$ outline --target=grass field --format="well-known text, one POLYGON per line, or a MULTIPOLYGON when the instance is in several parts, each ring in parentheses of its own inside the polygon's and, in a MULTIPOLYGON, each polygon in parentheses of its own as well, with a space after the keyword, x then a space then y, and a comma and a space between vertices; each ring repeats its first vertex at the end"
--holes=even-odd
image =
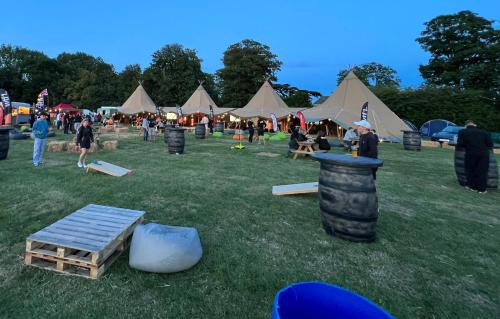
POLYGON ((115 178, 99 174, 86 174, 76 167, 77 154, 45 153, 45 163, 37 169, 31 165, 32 141, 12 141, 8 159, 0 162, 0 318, 111 318, 270 318, 274 295, 281 288, 298 281, 323 281, 339 285, 368 297, 399 318, 498 318, 500 313, 500 192, 494 190, 482 196, 459 187, 453 170, 453 151, 425 148, 420 152, 403 151, 401 145, 380 145, 380 157, 385 163, 378 173, 377 186, 380 212, 376 243, 358 244, 325 235, 320 222, 317 195, 295 196, 271 196, 271 185, 316 181, 319 173, 319 163, 308 158, 295 160, 285 158, 287 142, 249 146, 243 151, 230 150, 230 139, 195 140, 190 134, 186 141, 186 152, 183 156, 168 155, 163 141, 145 143, 137 136, 120 139, 119 150, 91 154, 89 160, 100 159, 133 169, 133 176, 115 178), (100 280, 94 281, 24 266, 23 255, 27 236, 90 203, 94 203, 146 211, 145 219, 158 223, 197 227, 205 251, 201 262, 189 271, 173 274, 154 274, 135 271, 128 266, 128 254, 124 253, 100 280), (280 153, 274 158, 259 156, 259 152, 280 153))

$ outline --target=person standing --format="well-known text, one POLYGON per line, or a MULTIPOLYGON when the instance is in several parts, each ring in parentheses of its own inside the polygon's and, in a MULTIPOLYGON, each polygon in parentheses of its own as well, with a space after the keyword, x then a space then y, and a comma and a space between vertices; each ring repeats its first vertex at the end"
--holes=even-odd
POLYGON ((145 115, 142 121, 142 126, 143 132, 144 134, 143 139, 146 143, 148 141, 149 127, 149 121, 147 117, 145 115))
POLYGON ((482 194, 486 193, 488 168, 489 168, 489 155, 490 149, 494 146, 490 135, 487 131, 477 128, 477 126, 474 122, 470 120, 465 123, 466 128, 459 131, 456 147, 465 149, 465 170, 467 181, 466 187, 472 190, 482 194))
POLYGON ((33 162, 34 166, 38 166, 42 163, 42 159, 43 155, 46 136, 48 132, 49 127, 47 122, 48 114, 43 111, 40 115, 39 119, 34 122, 32 130, 34 137, 34 141, 33 162))
POLYGON ((87 154, 91 146, 91 143, 94 142, 94 138, 92 130, 89 119, 85 118, 82 123, 78 131, 77 136, 77 144, 81 147, 81 151, 77 165, 78 167, 82 168, 86 168, 86 160, 87 154))
MULTIPOLYGON (((378 145, 377 147, 378 142, 375 136, 372 131, 370 131, 371 127, 370 123, 365 120, 362 120, 354 123, 357 127, 357 130, 360 135, 359 138, 359 156, 374 158, 378 158, 378 145)), ((376 181, 376 176, 377 168, 372 168, 373 178, 376 181)))
POLYGON ((62 116, 63 125, 64 133, 64 134, 68 134, 69 126, 69 118, 67 113, 64 113, 62 116))
POLYGON ((56 118, 56 124, 57 130, 60 130, 62 123, 62 113, 60 112, 58 112, 56 118))
POLYGON ((248 133, 249 131, 249 137, 248 139, 249 143, 253 143, 254 129, 254 124, 252 120, 249 120, 247 123, 248 133))
POLYGON ((82 119, 81 115, 79 114, 81 113, 77 113, 74 118, 74 128, 76 132, 78 132, 81 125, 82 119))
POLYGON ((261 140, 265 146, 264 130, 265 128, 265 122, 261 120, 261 121, 258 122, 258 143, 261 144, 261 140))
POLYGON ((202 124, 204 124, 205 128, 205 136, 207 136, 209 132, 209 126, 208 128, 209 120, 208 118, 205 114, 200 122, 202 124))
POLYGON ((352 144, 352 140, 358 137, 355 131, 352 127, 349 127, 349 128, 346 132, 343 139, 344 148, 345 150, 350 152, 351 150, 352 144))

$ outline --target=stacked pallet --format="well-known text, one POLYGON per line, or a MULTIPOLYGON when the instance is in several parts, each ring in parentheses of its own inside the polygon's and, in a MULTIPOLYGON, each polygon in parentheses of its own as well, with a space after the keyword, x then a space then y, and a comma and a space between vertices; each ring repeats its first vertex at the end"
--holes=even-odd
POLYGON ((26 242, 25 264, 63 273, 94 279, 99 278, 128 246, 135 227, 143 221, 144 212, 119 208, 90 204, 47 227, 29 236, 26 242))

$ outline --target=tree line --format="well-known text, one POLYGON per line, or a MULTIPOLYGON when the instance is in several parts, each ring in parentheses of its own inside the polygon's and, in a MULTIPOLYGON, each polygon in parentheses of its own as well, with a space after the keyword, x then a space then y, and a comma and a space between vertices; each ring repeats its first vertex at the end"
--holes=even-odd
MULTIPOLYGON (((208 92, 219 106, 230 107, 243 107, 256 92, 266 78, 273 82, 274 88, 290 107, 311 107, 313 99, 322 95, 318 92, 298 88, 286 83, 277 83, 277 74, 283 64, 269 46, 250 39, 245 39, 228 47, 222 57, 223 67, 212 74, 201 71, 202 61, 195 50, 186 48, 179 44, 169 44, 153 53, 150 65, 143 70, 138 64, 127 65, 120 73, 102 59, 82 52, 72 53, 62 53, 53 58, 34 50, 7 45, 0 45, 0 87, 8 90, 12 100, 34 102, 39 92, 45 88, 49 89, 51 106, 61 102, 71 102, 78 106, 93 109, 102 105, 121 105, 141 82, 158 106, 183 105, 201 81, 208 92)), ((466 119, 474 119, 482 126, 491 130, 500 130, 500 30, 494 28, 493 22, 468 11, 462 11, 455 14, 439 16, 425 23, 425 27, 417 41, 430 55, 428 63, 418 67, 425 83, 418 88, 401 88, 396 70, 375 62, 347 67, 338 74, 338 84, 351 69, 383 101, 398 115, 413 122, 418 126, 433 118, 444 118, 461 125, 466 119)))

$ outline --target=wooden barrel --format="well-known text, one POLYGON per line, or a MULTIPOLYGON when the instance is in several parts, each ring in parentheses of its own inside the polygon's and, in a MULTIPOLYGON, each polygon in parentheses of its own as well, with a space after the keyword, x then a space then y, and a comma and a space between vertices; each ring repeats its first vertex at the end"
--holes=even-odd
POLYGON ((420 132, 416 131, 403 131, 403 142, 404 148, 405 150, 409 150, 420 151, 421 149, 421 137, 420 132))
POLYGON ((373 178, 372 169, 383 165, 381 160, 364 157, 358 157, 354 158, 350 156, 326 153, 312 155, 321 163, 319 182, 319 204, 321 212, 323 227, 328 234, 356 242, 369 242, 376 239, 376 226, 378 215, 378 202, 375 184, 373 178))
POLYGON ((224 133, 224 122, 217 122, 215 125, 214 131, 216 132, 220 132, 224 133))
POLYGON ((206 131, 205 126, 204 124, 196 124, 195 129, 195 138, 200 139, 204 139, 206 131))
POLYGON ((168 140, 169 136, 168 131, 169 128, 175 128, 175 125, 170 124, 166 124, 168 125, 165 125, 164 134, 164 140, 165 144, 169 145, 168 144, 168 140))
POLYGON ((184 154, 185 138, 184 133, 185 129, 179 128, 166 128, 165 139, 166 140, 168 140, 168 152, 171 154, 184 154))
POLYGON ((0 160, 6 159, 6 158, 8 154, 10 143, 10 139, 9 134, 10 128, 0 128, 0 160))
MULTIPOLYGON (((465 186, 467 183, 465 168, 465 150, 462 148, 455 147, 455 158, 454 156, 455 171, 458 181, 461 186, 465 186)), ((487 177, 487 188, 498 188, 498 168, 495 156, 492 150, 491 152, 490 150, 489 165, 487 177)))

